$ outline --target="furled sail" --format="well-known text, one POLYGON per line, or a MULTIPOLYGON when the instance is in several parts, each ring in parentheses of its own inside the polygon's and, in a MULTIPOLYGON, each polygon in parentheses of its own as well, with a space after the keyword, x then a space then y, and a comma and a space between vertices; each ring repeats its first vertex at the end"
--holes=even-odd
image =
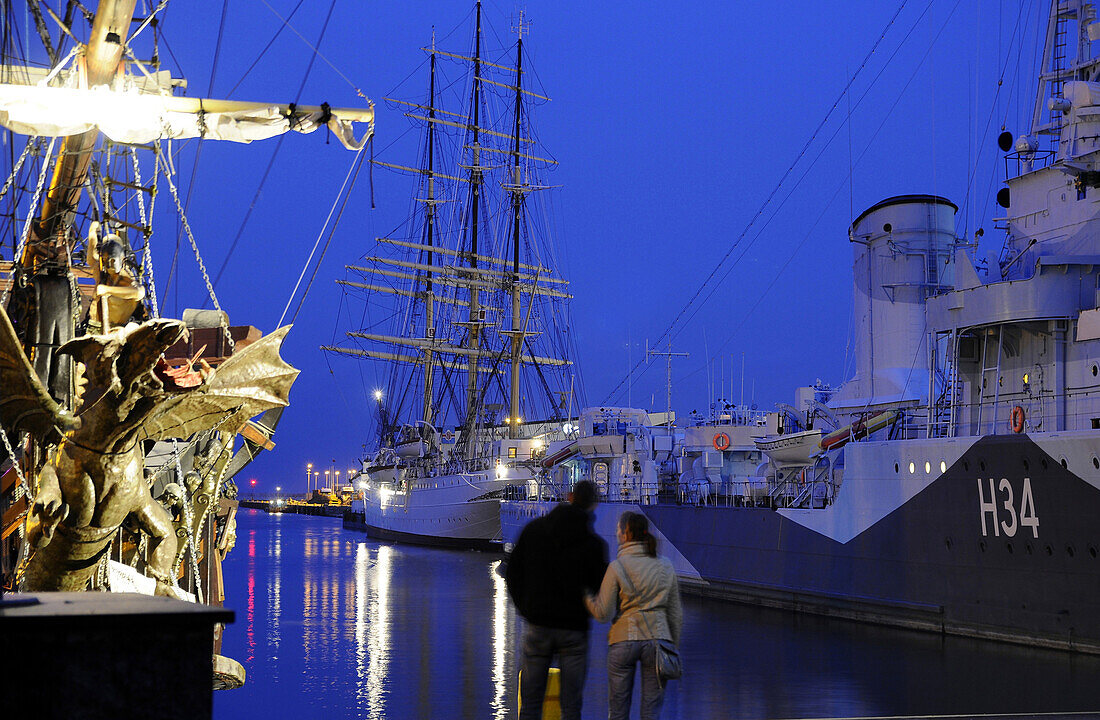
POLYGON ((199 137, 245 143, 265 139, 291 131, 309 134, 325 124, 346 148, 357 150, 363 147, 373 131, 373 125, 359 140, 354 137, 353 122, 373 122, 373 110, 354 110, 191 98, 143 93, 135 90, 115 91, 103 86, 89 89, 0 84, 0 125, 16 133, 51 137, 77 135, 96 128, 115 142, 143 144, 160 139, 182 139, 199 137))

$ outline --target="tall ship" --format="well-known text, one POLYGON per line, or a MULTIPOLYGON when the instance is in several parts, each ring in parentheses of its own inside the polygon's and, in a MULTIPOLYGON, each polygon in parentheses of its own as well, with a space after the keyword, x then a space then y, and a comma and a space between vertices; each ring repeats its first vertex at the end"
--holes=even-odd
POLYGON ((568 417, 577 410, 582 389, 573 364, 575 352, 569 333, 568 281, 562 277, 559 252, 544 220, 549 208, 545 195, 553 190, 540 177, 557 164, 539 142, 531 106, 549 99, 534 82, 524 42, 527 25, 520 15, 514 47, 487 52, 480 3, 476 4, 472 51, 457 54, 428 46, 428 92, 418 100, 387 100, 423 129, 419 166, 377 161, 381 165, 417 177, 413 215, 358 262, 347 266, 348 277, 339 281, 353 301, 366 303, 365 326, 347 331, 347 344, 322 349, 372 363, 384 380, 364 398, 369 411, 376 413, 378 436, 359 477, 364 498, 353 501, 344 522, 381 539, 485 549, 500 547, 499 498, 512 486, 525 485, 535 474, 547 446, 573 430, 568 417), (445 77, 442 62, 461 67, 461 78, 445 77), (461 88, 460 104, 446 106, 455 96, 443 88, 461 88))
MULTIPOLYGON (((1004 133, 999 140, 1008 170, 997 227, 1005 232, 1003 251, 988 264, 978 263, 976 241, 957 236, 954 203, 942 196, 917 194, 885 198, 857 216, 847 231, 853 255, 855 372, 842 386, 800 388, 796 401, 757 421, 714 418, 676 430, 674 457, 659 465, 650 491, 639 472, 607 486, 596 524, 610 539, 618 513, 627 508, 646 514, 685 583, 704 595, 876 623, 1092 653, 1100 652, 1100 382, 1100 86, 1092 39, 1100 36, 1093 4, 1052 2, 1030 127, 1020 138, 1004 133)), ((573 455, 547 471, 539 486, 563 492, 561 484, 594 473, 596 464, 573 455)), ((502 509, 505 539, 513 542, 524 523, 549 505, 536 499, 506 502, 502 509)), ((591 436, 622 435, 640 467, 655 448, 631 440, 645 436, 644 428, 612 423, 583 429, 591 436)))
MULTIPOLYGON (((272 437, 298 372, 279 356, 289 325, 264 335, 252 325, 232 325, 215 292, 198 244, 206 239, 188 223, 177 167, 182 158, 177 140, 249 142, 326 126, 350 148, 361 152, 373 128, 373 110, 186 97, 187 83, 159 65, 164 3, 135 18, 135 0, 103 0, 90 8, 70 2, 63 14, 46 3, 28 2, 24 13, 0 12, 4 41, 0 50, 0 119, 5 147, 0 219, 0 527, 0 594, 96 591, 154 594, 215 606, 224 604, 221 563, 235 544, 236 474, 261 452, 274 446, 272 437), (180 319, 164 316, 161 305, 172 276, 155 278, 154 266, 171 255, 159 229, 178 225, 209 293, 213 310, 184 310, 180 319), (353 139, 355 122, 368 124, 362 141, 353 139)), ((220 654, 222 627, 216 628, 212 650, 215 689, 239 687, 245 679, 242 665, 220 654)))

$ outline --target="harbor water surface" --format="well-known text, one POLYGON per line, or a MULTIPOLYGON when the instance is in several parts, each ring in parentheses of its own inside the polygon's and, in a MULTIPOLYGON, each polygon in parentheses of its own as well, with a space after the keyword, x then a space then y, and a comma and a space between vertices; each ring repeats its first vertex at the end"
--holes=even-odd
MULTIPOLYGON (((215 693, 215 717, 374 718, 508 718, 517 716, 518 643, 523 629, 497 570, 503 556, 386 544, 367 539, 361 532, 343 529, 337 519, 240 510, 236 546, 224 565, 227 606, 236 612, 236 623, 227 627, 222 652, 244 664, 248 681, 242 689, 215 693)), ((1100 658, 886 628, 686 597, 684 638, 681 647, 687 674, 670 685, 662 718, 772 718, 1069 712, 1100 711, 1100 658)), ((606 717, 606 625, 593 624, 584 717, 606 717)))

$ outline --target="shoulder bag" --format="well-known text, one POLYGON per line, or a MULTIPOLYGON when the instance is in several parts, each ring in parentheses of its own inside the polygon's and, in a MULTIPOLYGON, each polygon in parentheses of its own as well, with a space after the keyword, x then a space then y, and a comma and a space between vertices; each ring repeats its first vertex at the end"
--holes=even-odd
MULTIPOLYGON (((682 664, 676 644, 671 640, 654 638, 655 650, 655 662, 657 675, 663 681, 680 678, 682 674, 682 664)), ((618 573, 628 592, 633 595, 637 594, 635 587, 624 566, 620 561, 615 560, 620 569, 618 573)), ((654 635, 644 611, 638 610, 646 626, 649 635, 654 635)))

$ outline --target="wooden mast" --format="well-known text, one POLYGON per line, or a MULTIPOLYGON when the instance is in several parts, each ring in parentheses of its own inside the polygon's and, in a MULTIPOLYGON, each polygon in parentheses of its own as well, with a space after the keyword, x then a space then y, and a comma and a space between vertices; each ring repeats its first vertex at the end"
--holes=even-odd
MULTIPOLYGON (((472 122, 471 128, 473 135, 473 163, 470 170, 471 210, 471 253, 469 258, 470 266, 476 270, 478 259, 478 225, 480 190, 483 179, 480 164, 479 129, 479 116, 481 73, 480 48, 481 42, 481 0, 476 3, 476 20, 475 41, 472 122)), ((472 352, 468 359, 466 437, 465 441, 468 458, 476 452, 476 443, 472 435, 477 424, 479 398, 478 393, 478 354, 482 325, 479 304, 479 289, 471 286, 468 322, 467 346, 472 352)))
MULTIPOLYGON (((433 265, 434 227, 435 210, 434 177, 434 144, 435 122, 429 122, 427 130, 428 172, 428 197, 426 203, 426 243, 428 247, 426 262, 429 268, 433 265)), ((423 389, 423 400, 422 419, 427 424, 433 424, 433 392, 434 366, 432 349, 430 344, 424 352, 425 358, 423 389)), ((425 323, 425 337, 432 342, 435 336, 433 283, 433 275, 430 269, 426 272, 425 323)), ((430 119, 435 120, 435 77, 436 67, 435 34, 433 29, 432 47, 433 51, 430 58, 430 73, 428 111, 430 119)))
POLYGON ((516 63, 516 88, 513 145, 513 156, 514 160, 512 197, 513 213, 513 249, 511 303, 511 361, 509 415, 509 438, 517 438, 521 418, 520 399, 520 358, 524 336, 521 315, 521 304, 519 282, 520 227, 521 223, 523 199, 519 144, 522 103, 521 74, 522 52, 523 18, 521 13, 519 21, 516 63))
MULTIPOLYGON (((90 160, 99 135, 98 128, 66 138, 61 149, 47 196, 35 227, 35 234, 40 241, 60 243, 70 225, 81 194, 90 160)), ((133 16, 136 0, 101 0, 93 23, 91 36, 83 58, 87 87, 111 84, 121 71, 123 51, 133 16)), ((23 260, 24 268, 32 270, 37 253, 29 242, 23 260)))

